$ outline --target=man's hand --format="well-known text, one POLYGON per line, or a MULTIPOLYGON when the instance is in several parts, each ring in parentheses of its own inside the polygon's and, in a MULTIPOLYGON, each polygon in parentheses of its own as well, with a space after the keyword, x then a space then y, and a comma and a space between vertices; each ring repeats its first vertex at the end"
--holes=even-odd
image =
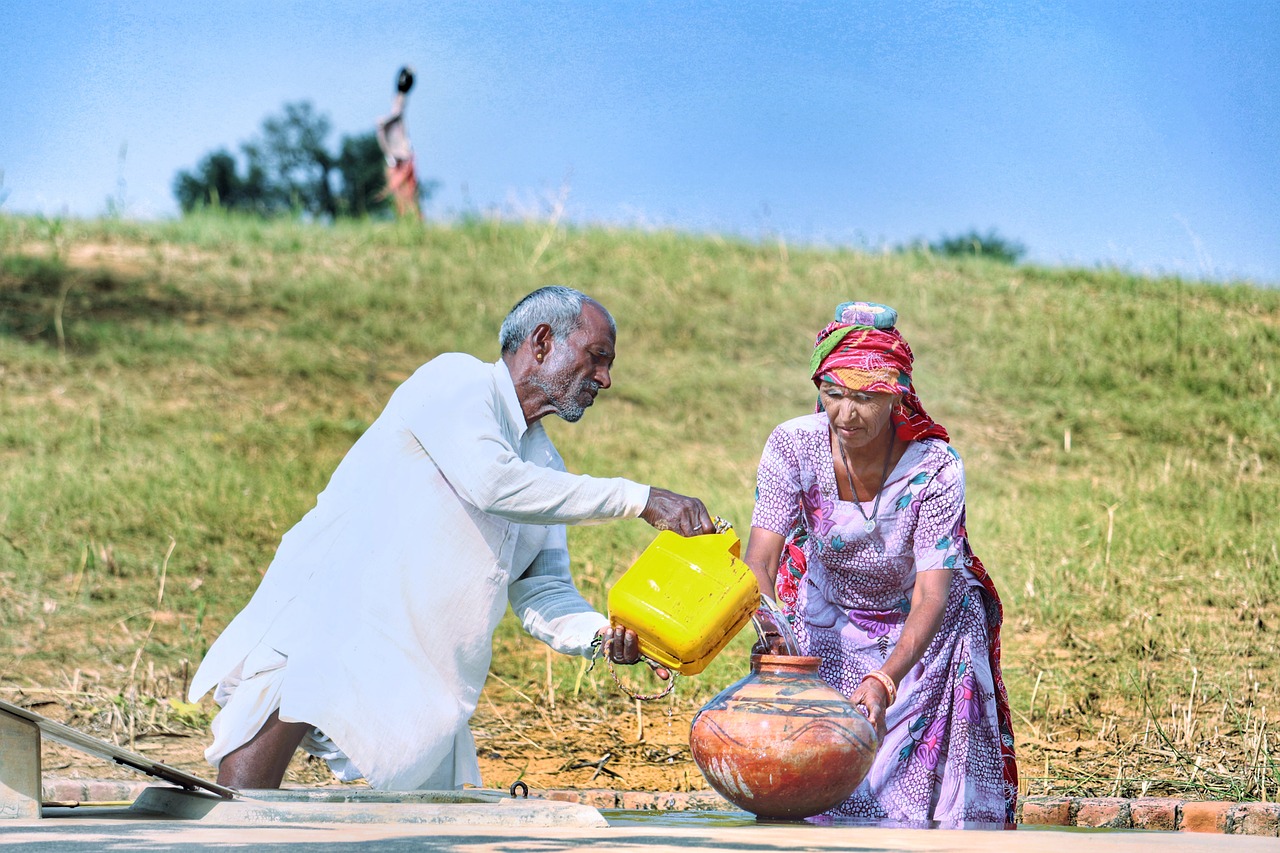
POLYGON ((673 530, 685 537, 715 532, 715 527, 710 515, 701 500, 651 486, 648 502, 640 517, 659 530, 673 530))
MULTIPOLYGON (((638 663, 641 659, 638 637, 634 630, 618 626, 607 626, 598 633, 602 640, 601 647, 602 653, 615 663, 630 665, 638 663)), ((670 671, 651 661, 646 661, 660 679, 666 680, 670 678, 670 671)))

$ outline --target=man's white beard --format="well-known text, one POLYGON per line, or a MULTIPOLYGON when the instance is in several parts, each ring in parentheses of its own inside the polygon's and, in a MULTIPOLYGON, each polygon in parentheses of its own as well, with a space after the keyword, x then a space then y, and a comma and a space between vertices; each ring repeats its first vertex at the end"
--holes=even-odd
POLYGON ((564 420, 571 423, 576 422, 584 416, 586 406, 580 400, 584 393, 591 390, 599 391, 599 384, 590 378, 576 379, 572 376, 567 347, 562 346, 554 349, 551 358, 543 366, 541 371, 530 380, 532 385, 545 393, 553 406, 556 414, 564 420))

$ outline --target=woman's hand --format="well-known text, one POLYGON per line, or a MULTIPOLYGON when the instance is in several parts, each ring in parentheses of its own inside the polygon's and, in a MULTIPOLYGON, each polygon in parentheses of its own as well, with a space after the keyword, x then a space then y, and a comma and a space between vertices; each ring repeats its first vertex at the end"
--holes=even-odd
POLYGON ((856 687, 849 697, 849 701, 861 711, 863 711, 875 730, 879 738, 882 742, 887 732, 885 718, 889 699, 887 690, 883 684, 875 678, 866 678, 856 687))
MULTIPOLYGON (((638 635, 634 630, 620 626, 611 625, 601 629, 597 634, 601 639, 601 653, 616 664, 633 665, 641 661, 638 635)), ((667 669, 652 661, 645 659, 659 679, 668 680, 671 674, 667 669)))
MULTIPOLYGON (((919 661, 933 640, 944 615, 949 589, 954 574, 953 570, 934 570, 918 573, 911 601, 911 608, 896 646, 878 671, 898 685, 919 661)), ((856 706, 860 704, 865 707, 867 716, 882 740, 886 732, 885 713, 889 704, 888 688, 875 677, 867 677, 850 693, 850 701, 856 706)))

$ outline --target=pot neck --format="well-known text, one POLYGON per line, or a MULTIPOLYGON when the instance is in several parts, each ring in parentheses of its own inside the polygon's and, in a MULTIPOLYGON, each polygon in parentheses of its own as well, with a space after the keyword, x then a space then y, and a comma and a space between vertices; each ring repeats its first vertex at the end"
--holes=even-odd
POLYGON ((784 655, 754 654, 751 658, 751 667, 753 671, 783 673, 816 673, 821 662, 821 658, 814 656, 784 655))

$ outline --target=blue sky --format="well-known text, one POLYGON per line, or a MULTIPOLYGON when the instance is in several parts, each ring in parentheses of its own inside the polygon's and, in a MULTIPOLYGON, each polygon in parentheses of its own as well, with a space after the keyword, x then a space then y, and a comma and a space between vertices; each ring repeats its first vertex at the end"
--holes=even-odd
POLYGON ((442 184, 427 213, 440 220, 468 211, 545 216, 563 190, 568 219, 874 248, 978 228, 1020 240, 1035 262, 1280 283, 1280 4, 1271 0, 1199 2, 737 2, 208 2, 6 2, 0 10, 0 160, 6 211, 92 216, 104 213, 109 196, 123 197, 127 216, 174 217, 173 175, 216 147, 236 148, 287 101, 307 99, 331 117, 337 135, 365 132, 389 106, 395 70, 406 62, 419 73, 407 116, 421 174, 442 184))

